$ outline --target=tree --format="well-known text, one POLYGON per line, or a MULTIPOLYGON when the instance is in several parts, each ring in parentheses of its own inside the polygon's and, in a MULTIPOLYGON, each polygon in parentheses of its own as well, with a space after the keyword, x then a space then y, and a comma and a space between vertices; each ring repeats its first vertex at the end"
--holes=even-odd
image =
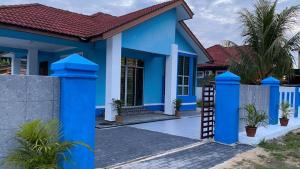
MULTIPOLYGON (((273 76, 281 80, 285 76, 291 77, 293 73, 292 69, 294 60, 291 52, 294 49, 300 48, 300 32, 296 33, 289 39, 287 35, 292 30, 296 23, 296 18, 300 9, 300 5, 288 7, 279 13, 276 13, 277 1, 273 2, 269 0, 258 0, 254 7, 254 11, 250 11, 247 9, 242 10, 239 14, 242 23, 244 43, 250 50, 242 50, 239 48, 236 49, 240 52, 240 60, 232 60, 229 70, 241 76, 242 83, 258 84, 263 79, 269 76, 273 76)), ((228 44, 236 46, 233 42, 228 41, 228 44)))

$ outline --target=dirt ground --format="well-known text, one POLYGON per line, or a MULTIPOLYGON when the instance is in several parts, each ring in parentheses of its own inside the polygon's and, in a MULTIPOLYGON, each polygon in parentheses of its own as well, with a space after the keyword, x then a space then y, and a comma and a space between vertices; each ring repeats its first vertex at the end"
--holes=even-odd
POLYGON ((267 142, 263 142, 254 149, 247 152, 242 153, 227 161, 212 168, 215 169, 233 169, 231 168, 238 169, 300 169, 300 130, 296 130, 279 139, 273 140, 267 142))

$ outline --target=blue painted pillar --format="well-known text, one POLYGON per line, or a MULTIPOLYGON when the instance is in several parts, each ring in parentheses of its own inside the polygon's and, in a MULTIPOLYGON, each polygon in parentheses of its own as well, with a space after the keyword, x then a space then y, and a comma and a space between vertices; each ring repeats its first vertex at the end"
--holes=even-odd
POLYGON ((261 83, 265 86, 269 86, 270 88, 270 92, 269 99, 270 97, 269 104, 269 123, 270 125, 274 125, 278 124, 279 114, 279 106, 280 108, 279 101, 280 95, 279 91, 280 81, 277 79, 273 77, 269 77, 264 79, 263 79, 261 83))
MULTIPOLYGON (((55 73, 51 75, 60 77, 60 112, 59 119, 62 126, 62 132, 63 134, 62 141, 77 141, 82 142, 90 146, 94 151, 95 129, 95 118, 96 96, 96 72, 98 69, 98 65, 88 60, 77 54, 73 54, 66 58, 56 62, 51 65, 51 69, 55 73)), ((94 155, 93 151, 89 150, 85 147, 78 145, 71 149, 71 162, 62 162, 62 167, 65 169, 94 169, 94 155)))
POLYGON ((230 72, 226 72, 217 76, 216 77, 216 103, 215 126, 215 141, 225 144, 233 144, 238 142, 239 124, 239 114, 240 82, 240 77, 230 72))
POLYGON ((294 117, 297 118, 298 118, 298 113, 299 115, 298 109, 300 105, 300 93, 299 89, 300 89, 299 87, 296 87, 295 90, 295 98, 294 102, 295 106, 295 110, 294 117))

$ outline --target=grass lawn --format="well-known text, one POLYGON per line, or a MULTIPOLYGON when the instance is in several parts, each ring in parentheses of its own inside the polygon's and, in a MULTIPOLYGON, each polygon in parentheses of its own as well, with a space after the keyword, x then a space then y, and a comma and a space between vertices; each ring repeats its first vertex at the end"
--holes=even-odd
POLYGON ((292 132, 281 138, 270 141, 265 141, 260 143, 257 148, 248 152, 241 154, 230 160, 218 166, 214 167, 215 169, 228 168, 252 169, 300 169, 300 130, 292 132))

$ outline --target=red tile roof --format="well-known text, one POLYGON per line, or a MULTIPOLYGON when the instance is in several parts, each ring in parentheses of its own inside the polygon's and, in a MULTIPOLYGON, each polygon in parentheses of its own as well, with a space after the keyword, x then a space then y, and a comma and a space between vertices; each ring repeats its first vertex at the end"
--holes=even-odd
POLYGON ((167 6, 180 2, 184 5, 186 3, 182 0, 173 0, 159 4, 140 10, 124 15, 119 17, 99 12, 95 14, 91 15, 85 15, 72 12, 47 6, 40 4, 12 5, 4 6, 0 6, 0 24, 6 24, 34 30, 42 31, 65 35, 83 38, 87 39, 88 38, 100 35, 106 32, 128 23, 151 13, 159 10, 167 6))
MULTIPOLYGON (((208 53, 209 53, 213 60, 211 63, 199 64, 198 66, 202 67, 203 68, 222 67, 227 67, 230 65, 230 61, 234 60, 238 60, 240 59, 240 55, 238 50, 237 47, 224 47, 220 45, 215 45, 206 49, 208 53)), ((238 48, 244 50, 248 47, 244 46, 239 46, 238 48)))

